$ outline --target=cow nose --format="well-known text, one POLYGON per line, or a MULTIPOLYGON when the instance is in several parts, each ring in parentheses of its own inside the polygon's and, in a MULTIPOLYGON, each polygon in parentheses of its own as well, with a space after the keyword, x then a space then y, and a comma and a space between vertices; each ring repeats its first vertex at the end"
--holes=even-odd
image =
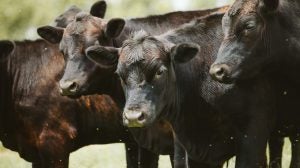
POLYGON ((217 80, 218 81, 224 81, 226 77, 228 77, 230 69, 228 65, 224 64, 215 64, 217 65, 212 65, 209 72, 213 79, 217 80))
POLYGON ((76 82, 70 81, 61 81, 60 84, 60 91, 61 95, 67 96, 71 95, 75 95, 78 89, 78 84, 76 82))
POLYGON ((139 111, 134 111, 128 110, 124 112, 124 124, 129 127, 143 127, 145 123, 145 115, 144 113, 139 111))

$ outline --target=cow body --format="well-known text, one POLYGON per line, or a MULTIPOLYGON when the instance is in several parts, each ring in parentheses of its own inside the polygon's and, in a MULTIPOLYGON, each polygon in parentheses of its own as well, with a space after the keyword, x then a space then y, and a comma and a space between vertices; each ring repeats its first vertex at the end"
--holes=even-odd
POLYGON ((129 132, 121 123, 121 119, 120 110, 113 100, 108 96, 89 96, 76 100, 64 97, 59 94, 59 88, 56 83, 62 74, 64 65, 63 57, 56 46, 48 43, 42 40, 31 41, 15 42, 15 50, 9 55, 1 55, 1 68, 0 107, 1 111, 0 116, 0 137, 4 146, 19 153, 21 157, 28 161, 33 162, 33 166, 42 167, 67 167, 69 154, 74 151, 87 145, 94 144, 103 144, 124 142, 132 151, 131 158, 128 154, 128 167, 137 167, 137 145, 129 132))

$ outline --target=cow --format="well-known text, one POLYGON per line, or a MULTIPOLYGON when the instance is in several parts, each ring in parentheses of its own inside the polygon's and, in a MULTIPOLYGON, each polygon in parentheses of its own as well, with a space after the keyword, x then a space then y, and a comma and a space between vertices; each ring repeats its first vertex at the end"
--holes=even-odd
POLYGON ((179 140, 187 150, 191 158, 198 161, 205 161, 211 164, 215 164, 223 158, 214 158, 212 163, 210 159, 214 156, 225 156, 226 151, 218 149, 218 147, 227 147, 227 156, 233 153, 228 146, 234 147, 228 142, 221 141, 206 145, 208 149, 203 148, 202 151, 205 155, 201 157, 201 152, 201 148, 192 149, 199 144, 205 144, 205 139, 203 134, 209 137, 205 132, 208 128, 214 136, 221 135, 218 131, 218 122, 222 121, 222 127, 231 126, 229 130, 234 130, 233 136, 227 129, 225 139, 237 139, 234 145, 236 147, 237 161, 236 167, 259 167, 264 165, 264 156, 267 139, 272 130, 272 126, 275 121, 272 117, 275 110, 275 106, 271 100, 274 96, 268 92, 270 83, 261 79, 254 80, 252 84, 242 84, 226 85, 213 81, 208 73, 208 69, 216 57, 218 50, 223 38, 221 24, 222 14, 217 14, 196 21, 181 28, 159 36, 152 36, 144 32, 139 33, 129 40, 124 43, 122 49, 120 50, 99 46, 97 50, 102 52, 94 55, 94 59, 101 66, 116 67, 116 60, 119 60, 117 71, 122 81, 127 101, 125 107, 123 117, 124 123, 131 127, 142 127, 151 124, 158 119, 164 116, 170 121, 179 140), (205 48, 193 61, 187 62, 197 55, 198 47, 190 42, 196 43, 205 48), (177 113, 164 113, 166 109, 178 109, 177 113), (212 152, 209 150, 224 151, 223 155, 217 152, 212 152), (255 144, 256 148, 254 149, 248 144, 255 144), (204 118, 211 121, 206 121, 202 124, 204 118), (192 131, 200 131, 198 137, 196 132, 192 131), (215 122, 212 118, 218 118, 215 122), (213 150, 208 148, 213 146, 213 150))
MULTIPOLYGON (((284 130, 289 133, 292 144, 292 151, 296 154, 298 149, 299 129, 299 115, 296 110, 300 100, 298 94, 300 90, 299 85, 299 79, 296 74, 299 70, 299 37, 297 20, 299 20, 299 1, 275 0, 244 0, 236 0, 223 18, 223 28, 225 36, 219 50, 217 58, 210 69, 211 76, 217 81, 225 83, 237 83, 241 81, 245 82, 260 76, 265 76, 276 89, 273 91, 277 94, 280 113, 276 114, 278 119, 284 119, 280 124, 276 126, 278 130, 284 130)), ((299 160, 296 156, 292 156, 291 167, 300 167, 299 160)))
MULTIPOLYGON (((153 16, 142 18, 131 19, 126 22, 125 29, 124 27, 125 21, 121 19, 112 19, 108 21, 93 17, 85 13, 81 13, 77 15, 75 20, 71 24, 67 26, 64 36, 69 39, 65 45, 60 43, 61 51, 68 50, 69 44, 79 45, 76 48, 81 46, 90 47, 93 43, 117 47, 129 36, 131 32, 141 29, 141 27, 146 26, 156 34, 166 31, 171 28, 187 22, 198 16, 206 15, 215 11, 224 11, 227 7, 222 8, 218 8, 200 11, 178 12, 174 12, 163 15, 153 16), (78 41, 82 41, 84 39, 85 44, 78 43, 78 41), (106 30, 110 32, 101 33, 106 30), (107 28, 102 26, 107 24, 107 28), (86 35, 91 35, 88 37, 83 37, 86 35), (160 28, 159 31, 155 28, 160 28), (97 28, 97 33, 94 29, 97 28), (108 35, 112 33, 115 35, 108 35)), ((60 83, 62 94, 73 97, 94 93, 111 95, 121 109, 124 105, 124 97, 119 80, 113 71, 107 70, 102 71, 102 68, 92 64, 84 55, 77 55, 78 57, 77 61, 67 58, 73 55, 64 52, 67 62, 64 76, 60 83), (83 75, 86 80, 86 82, 91 80, 95 81, 87 87, 88 82, 81 86, 74 84, 69 80, 76 80, 83 75), (97 80, 94 79, 96 74, 101 78, 97 80), (79 68, 78 65, 84 65, 79 68), (99 73, 103 74, 100 77, 99 73)), ((161 139, 164 135, 156 136, 155 135, 161 126, 168 125, 165 121, 159 121, 156 125, 141 131, 130 129, 140 146, 150 149, 156 153, 163 154, 171 154, 172 158, 174 149, 168 146, 174 143, 170 139, 168 143, 161 144, 161 139), (168 151, 165 152, 161 150, 167 147, 168 151), (150 146, 145 144, 152 144, 150 146)), ((38 33, 44 38, 49 41, 55 43, 60 41, 53 41, 56 37, 51 35, 59 35, 60 33, 51 34, 51 31, 63 29, 51 27, 43 27, 38 29, 38 33)), ((185 160, 183 155, 185 154, 181 148, 180 144, 176 144, 176 150, 181 152, 175 152, 175 167, 179 167, 184 165, 185 160)))
POLYGON ((189 66, 197 68, 198 71, 193 71, 192 68, 186 68, 188 72, 183 73, 184 69, 174 73, 174 62, 170 52, 182 52, 182 59, 178 58, 183 62, 193 55, 198 53, 199 46, 191 44, 184 44, 175 49, 176 42, 182 43, 191 38, 198 41, 202 40, 206 45, 211 47, 206 51, 213 55, 214 47, 219 46, 218 39, 220 42, 222 38, 221 23, 222 13, 202 18, 174 30, 158 36, 153 36, 143 31, 138 32, 133 37, 126 40, 120 50, 109 47, 98 46, 98 49, 93 51, 102 51, 95 54, 89 53, 88 56, 95 60, 99 67, 104 67, 116 69, 122 83, 125 93, 126 102, 123 114, 123 120, 124 124, 130 127, 142 127, 150 125, 161 119, 165 119, 170 122, 178 139, 186 150, 189 156, 189 162, 190 166, 196 163, 202 163, 204 167, 218 167, 235 154, 235 135, 231 133, 232 127, 227 117, 210 106, 210 104, 198 93, 201 89, 197 88, 198 79, 190 77, 190 74, 197 73, 194 75, 205 78, 198 67, 200 63, 205 67, 204 60, 209 60, 210 55, 189 66), (189 87, 189 89, 183 91, 181 87, 189 87), (183 77, 179 77, 177 73, 181 73, 183 77), (206 40, 211 38, 217 40, 206 40))
POLYGON ((1 124, 1 140, 4 146, 14 151, 18 152, 21 157, 28 161, 33 163, 33 167, 68 167, 68 157, 71 152, 90 144, 102 144, 124 142, 130 150, 126 150, 132 158, 128 157, 128 167, 138 167, 137 148, 137 144, 129 132, 120 122, 121 121, 120 110, 112 99, 107 96, 94 96, 84 97, 78 100, 73 100, 62 96, 58 93, 59 89, 56 83, 62 73, 64 62, 63 58, 56 45, 50 44, 42 40, 17 42, 3 41, 0 42, 1 54, 1 99, 0 104, 1 112, 0 116, 1 124), (8 55, 10 48, 14 48, 12 53, 8 55))

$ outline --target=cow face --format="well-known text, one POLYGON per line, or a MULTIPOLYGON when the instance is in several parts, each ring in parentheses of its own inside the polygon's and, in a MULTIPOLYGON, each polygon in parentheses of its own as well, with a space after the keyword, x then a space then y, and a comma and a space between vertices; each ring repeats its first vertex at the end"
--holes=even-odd
POLYGON ((271 59, 270 46, 272 46, 276 48, 274 42, 277 37, 278 39, 278 33, 276 34, 276 19, 276 10, 278 7, 279 0, 237 0, 223 17, 222 25, 225 36, 218 53, 217 59, 211 67, 210 72, 211 76, 218 81, 225 83, 231 83, 235 81, 252 77, 260 72, 264 64, 271 59), (272 37, 269 35, 272 34, 272 37))
POLYGON ((14 47, 14 43, 10 41, 6 40, 2 40, 1 42, 0 40, 0 63, 1 61, 2 60, 4 59, 13 51, 14 47))
MULTIPOLYGON (((183 63, 188 61, 195 56, 198 51, 198 47, 194 45, 188 44, 175 45, 163 40, 150 36, 144 32, 140 32, 131 39, 125 41, 121 50, 119 51, 114 51, 110 50, 102 51, 102 53, 109 52, 112 54, 104 54, 99 58, 99 54, 89 55, 89 57, 101 66, 111 66, 118 59, 117 73, 120 77, 125 94, 126 102, 123 114, 123 119, 124 125, 131 127, 141 127, 149 125, 158 120, 161 116, 165 115, 163 111, 171 106, 172 100, 174 100, 176 87, 176 79, 173 64, 183 63)), ((105 50, 103 47, 101 50, 105 50)))
POLYGON ((45 39, 53 43, 60 43, 59 47, 65 58, 66 63, 65 72, 60 82, 59 81, 62 95, 71 96, 76 96, 86 94, 95 93, 98 89, 103 87, 103 85, 107 85, 108 81, 104 80, 108 73, 106 69, 99 67, 87 58, 85 52, 86 49, 92 46, 102 44, 100 45, 108 46, 112 45, 112 39, 119 35, 122 30, 125 23, 124 19, 113 19, 109 21, 99 18, 83 12, 76 14, 75 20, 68 25, 65 29, 47 26, 39 28, 38 31, 39 35, 45 39))

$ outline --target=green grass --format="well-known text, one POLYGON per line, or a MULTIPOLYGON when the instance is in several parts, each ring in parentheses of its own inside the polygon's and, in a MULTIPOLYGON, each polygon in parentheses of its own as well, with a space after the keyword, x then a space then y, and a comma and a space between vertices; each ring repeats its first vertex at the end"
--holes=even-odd
MULTIPOLYGON (((110 145, 93 145, 82 148, 77 151, 72 153, 70 159, 70 168, 125 168, 125 157, 124 146, 121 144, 112 144, 110 145)), ((4 148, 0 145, 0 168, 30 168, 31 164, 21 159, 17 153, 4 148)), ((291 156, 290 143, 287 139, 285 142, 283 158, 283 167, 286 168, 289 166, 291 156)), ((159 162, 159 168, 171 168, 170 162, 168 156, 161 156, 159 162)), ((229 163, 229 168, 234 168, 234 158, 229 163)))

